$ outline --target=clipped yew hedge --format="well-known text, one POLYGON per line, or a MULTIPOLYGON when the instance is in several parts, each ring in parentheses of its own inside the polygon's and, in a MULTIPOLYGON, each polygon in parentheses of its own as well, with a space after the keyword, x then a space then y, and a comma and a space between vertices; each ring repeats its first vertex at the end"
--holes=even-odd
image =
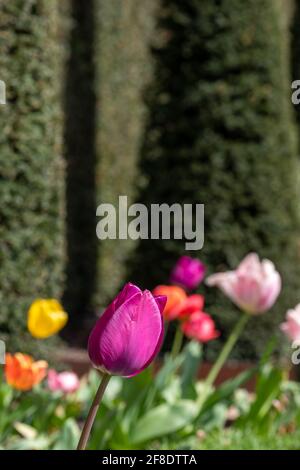
POLYGON ((60 143, 62 132, 59 92, 60 82, 60 43, 57 36, 59 19, 58 9, 59 1, 33 0, 29 2, 18 0, 11 2, 0 0, 0 75, 6 84, 7 96, 7 104, 0 106, 0 238, 1 242, 0 261, 0 335, 8 340, 7 348, 29 349, 26 333, 26 311, 31 302, 37 297, 60 297, 63 284, 64 251, 63 234, 63 168, 60 143))
MULTIPOLYGON (((210 0, 178 2, 174 0, 163 0, 157 35, 162 41, 153 51, 156 67, 155 77, 147 98, 149 113, 142 154, 141 170, 147 182, 140 192, 139 200, 149 204, 154 202, 205 203, 205 243, 202 252, 190 252, 208 264, 208 273, 235 267, 246 253, 253 251, 274 261, 282 275, 284 288, 276 309, 256 322, 250 323, 236 354, 254 358, 264 349, 267 337, 274 333, 287 308, 299 301, 300 268, 299 253, 299 165, 290 96, 289 57, 281 3, 276 0, 210 0)), ((177 258, 184 253, 184 241, 151 241, 145 240, 139 245, 131 264, 131 277, 149 287, 167 280, 170 269, 177 258)), ((217 322, 224 336, 230 330, 238 314, 230 303, 215 291, 201 288, 207 295, 207 311, 217 316, 217 322)))

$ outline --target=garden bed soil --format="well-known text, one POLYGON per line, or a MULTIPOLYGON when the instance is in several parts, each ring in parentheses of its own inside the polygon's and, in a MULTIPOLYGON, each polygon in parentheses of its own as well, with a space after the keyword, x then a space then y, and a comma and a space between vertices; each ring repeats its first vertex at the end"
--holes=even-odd
MULTIPOLYGON (((67 367, 71 369, 80 376, 81 376, 88 372, 92 368, 86 349, 68 348, 56 351, 53 356, 54 362, 62 363, 67 367)), ((255 366, 255 363, 247 361, 228 361, 222 369, 215 383, 219 385, 226 381, 235 377, 241 373, 255 366)), ((212 364, 208 362, 202 362, 198 375, 199 379, 204 379, 210 371, 212 364)), ((243 386, 249 391, 254 391, 256 378, 254 377, 243 386)), ((289 372, 290 379, 297 380, 297 372, 295 368, 289 372)))

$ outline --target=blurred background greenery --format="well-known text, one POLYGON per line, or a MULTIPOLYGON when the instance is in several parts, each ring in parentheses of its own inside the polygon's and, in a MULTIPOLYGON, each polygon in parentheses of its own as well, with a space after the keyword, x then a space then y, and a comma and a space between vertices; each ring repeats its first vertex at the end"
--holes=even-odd
MULTIPOLYGON (((145 240, 139 244, 128 240, 99 241, 96 237, 96 207, 103 202, 117 202, 119 195, 127 195, 130 202, 205 203, 205 243, 202 251, 188 253, 206 262, 209 273, 234 267, 251 249, 274 261, 283 278, 284 289, 276 308, 246 330, 234 357, 256 359, 264 348, 267 334, 275 332, 287 309, 299 302, 300 269, 299 182, 299 116, 291 101, 291 81, 300 78, 299 33, 300 2, 296 0, 92 0, 85 2, 78 0, 0 0, 0 78, 7 84, 7 104, 0 107, 0 330, 10 350, 30 351, 32 347, 26 332, 26 310, 36 297, 60 297, 71 317, 65 336, 70 345, 83 346, 96 316, 127 279, 151 290, 157 283, 166 283, 171 267, 184 252, 184 241, 145 240)), ((224 338, 238 315, 222 296, 201 286, 199 291, 206 296, 207 311, 213 315, 224 338)), ((219 349, 222 339, 210 348, 212 356, 219 349)))

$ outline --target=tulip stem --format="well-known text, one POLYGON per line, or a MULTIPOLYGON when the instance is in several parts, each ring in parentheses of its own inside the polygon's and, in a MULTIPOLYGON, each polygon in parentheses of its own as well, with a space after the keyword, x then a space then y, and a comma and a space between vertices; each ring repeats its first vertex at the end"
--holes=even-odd
POLYGON ((80 439, 76 450, 84 450, 88 441, 93 424, 105 391, 109 381, 111 377, 109 374, 104 374, 101 381, 90 409, 82 431, 80 439))
POLYGON ((183 338, 183 334, 181 328, 178 326, 176 330, 171 352, 171 356, 174 360, 180 352, 182 344, 183 338))
POLYGON ((250 317, 250 314, 244 313, 236 324, 234 328, 223 347, 217 359, 206 378, 204 382, 204 391, 201 402, 201 407, 206 399, 207 395, 210 388, 214 383, 219 373, 238 339, 250 317))

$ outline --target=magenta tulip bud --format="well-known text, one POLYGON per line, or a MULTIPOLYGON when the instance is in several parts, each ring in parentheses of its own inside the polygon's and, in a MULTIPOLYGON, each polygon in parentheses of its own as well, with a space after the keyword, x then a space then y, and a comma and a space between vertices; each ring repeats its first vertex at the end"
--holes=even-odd
POLYGON ((293 309, 288 310, 287 314, 286 315, 286 321, 280 325, 281 330, 284 332, 291 341, 300 342, 300 304, 299 304, 293 309))
POLYGON ((205 265, 201 261, 197 259, 192 258, 188 256, 182 256, 178 261, 175 266, 172 272, 171 271, 170 282, 173 284, 177 284, 184 288, 188 290, 192 290, 198 287, 198 286, 202 281, 204 277, 206 269, 205 265))
POLYGON ((159 351, 163 338, 163 321, 162 314, 167 298, 163 296, 153 296, 149 290, 142 291, 135 285, 128 283, 104 312, 97 322, 90 335, 88 343, 88 352, 93 365, 105 373, 127 377, 133 376, 144 370, 153 360, 159 351))
POLYGON ((235 271, 230 271, 222 273, 217 273, 212 275, 207 278, 207 285, 219 287, 236 305, 249 314, 259 314, 264 312, 271 308, 275 302, 281 290, 281 279, 272 262, 266 259, 260 261, 257 254, 251 253, 245 257, 235 271))

